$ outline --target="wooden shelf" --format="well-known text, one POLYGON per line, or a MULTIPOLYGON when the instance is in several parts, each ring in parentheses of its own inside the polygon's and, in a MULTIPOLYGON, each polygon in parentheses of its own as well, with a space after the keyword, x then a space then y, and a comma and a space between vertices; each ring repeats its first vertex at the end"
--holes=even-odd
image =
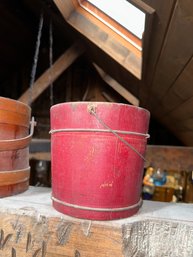
POLYGON ((193 239, 193 205, 184 204, 162 203, 158 202, 144 201, 143 205, 138 214, 130 218, 113 221, 102 222, 76 219, 57 212, 51 205, 51 189, 45 188, 30 187, 28 191, 19 195, 0 199, 0 255, 6 257, 24 257, 72 257, 102 257, 113 256, 117 257, 146 256, 160 256, 160 252, 164 256, 178 256, 179 251, 183 257, 190 256, 193 251, 193 247, 192 243, 193 239))

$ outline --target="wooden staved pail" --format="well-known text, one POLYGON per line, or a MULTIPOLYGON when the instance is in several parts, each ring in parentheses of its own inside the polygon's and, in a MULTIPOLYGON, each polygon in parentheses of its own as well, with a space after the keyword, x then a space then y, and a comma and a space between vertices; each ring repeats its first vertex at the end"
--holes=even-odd
POLYGON ((124 218, 134 215, 139 209, 142 203, 141 196, 141 188, 144 166, 144 158, 148 135, 148 129, 150 113, 146 110, 141 108, 124 104, 115 103, 91 102, 73 102, 69 103, 62 103, 52 106, 51 111, 51 147, 52 169, 52 198, 54 208, 63 213, 74 217, 95 220, 108 220, 124 218))
POLYGON ((4 197, 17 194, 22 192, 28 189, 29 183, 30 170, 29 163, 29 144, 31 140, 33 133, 34 124, 34 120, 32 118, 31 124, 30 135, 29 131, 31 112, 31 108, 27 105, 21 102, 7 98, 0 97, 0 197, 4 197))

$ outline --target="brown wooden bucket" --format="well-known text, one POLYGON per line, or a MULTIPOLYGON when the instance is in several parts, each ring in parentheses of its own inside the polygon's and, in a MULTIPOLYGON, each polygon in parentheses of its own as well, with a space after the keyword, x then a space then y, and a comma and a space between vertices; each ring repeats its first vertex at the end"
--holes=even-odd
POLYGON ((30 170, 29 163, 29 144, 31 140, 33 134, 34 122, 33 118, 31 122, 30 135, 29 131, 31 112, 31 108, 27 105, 21 102, 7 98, 0 97, 0 197, 3 197, 17 194, 22 192, 28 189, 29 183, 30 170))

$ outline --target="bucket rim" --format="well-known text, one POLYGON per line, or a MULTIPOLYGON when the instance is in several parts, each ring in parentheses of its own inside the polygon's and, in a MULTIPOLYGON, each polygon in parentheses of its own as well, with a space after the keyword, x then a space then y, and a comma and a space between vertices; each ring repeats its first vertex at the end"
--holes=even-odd
POLYGON ((125 106, 130 108, 143 110, 145 112, 149 115, 150 115, 150 112, 146 109, 145 108, 132 105, 123 103, 110 102, 94 101, 69 101, 71 102, 66 102, 60 103, 53 105, 50 109, 51 111, 56 108, 60 106, 72 104, 73 105, 78 104, 76 105, 81 104, 94 104, 98 105, 102 104, 107 105, 112 105, 125 106))
POLYGON ((28 105, 20 101, 13 99, 5 97, 0 96, 0 109, 1 109, 14 112, 19 113, 25 115, 30 115, 31 113, 31 107, 28 105), (2 104, 8 105, 3 108, 2 109, 2 104), (17 110, 16 106, 19 107, 17 110))

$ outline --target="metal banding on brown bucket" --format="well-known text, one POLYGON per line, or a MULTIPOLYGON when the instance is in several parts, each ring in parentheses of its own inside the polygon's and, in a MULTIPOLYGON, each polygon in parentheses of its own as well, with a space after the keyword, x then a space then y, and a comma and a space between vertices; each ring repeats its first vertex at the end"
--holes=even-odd
POLYGON ((34 120, 32 120, 30 134, 29 133, 30 122, 31 112, 31 108, 27 105, 21 102, 7 98, 0 97, 0 197, 4 197, 20 193, 28 189, 29 183, 30 172, 29 161, 29 144, 31 140, 33 132, 34 120))

